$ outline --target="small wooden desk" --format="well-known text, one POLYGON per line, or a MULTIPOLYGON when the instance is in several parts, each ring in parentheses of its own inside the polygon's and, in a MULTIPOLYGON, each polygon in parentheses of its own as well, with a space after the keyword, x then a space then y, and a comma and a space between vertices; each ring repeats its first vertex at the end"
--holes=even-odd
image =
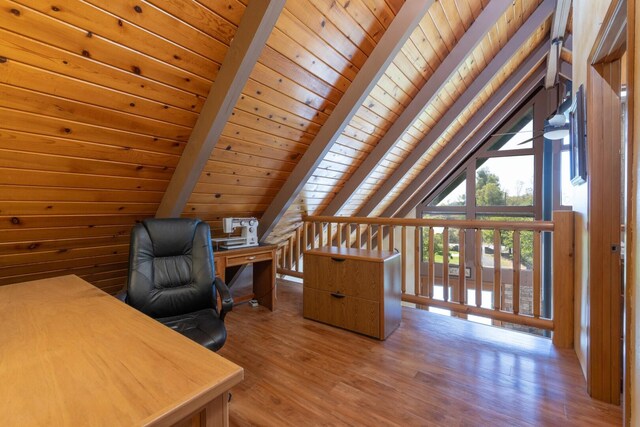
POLYGON ((214 260, 216 275, 226 282, 226 273, 227 269, 253 264, 253 294, 249 294, 248 296, 234 297, 236 303, 245 301, 253 298, 257 299, 259 304, 264 306, 271 310, 275 308, 275 295, 276 273, 275 261, 276 257, 276 245, 266 245, 235 249, 214 251, 214 260))
POLYGON ((75 276, 66 276, 0 287, 0 411, 3 426, 109 426, 228 425, 228 390, 243 379, 243 369, 121 302, 75 276))

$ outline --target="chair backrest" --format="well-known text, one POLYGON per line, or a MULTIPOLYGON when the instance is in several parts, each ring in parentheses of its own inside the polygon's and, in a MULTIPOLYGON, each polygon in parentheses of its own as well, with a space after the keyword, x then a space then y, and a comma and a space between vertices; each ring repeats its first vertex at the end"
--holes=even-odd
POLYGON ((133 228, 131 234, 127 296, 127 303, 151 317, 166 317, 184 314, 206 308, 214 308, 215 294, 214 285, 215 273, 209 225, 197 219, 179 218, 147 219, 133 228))

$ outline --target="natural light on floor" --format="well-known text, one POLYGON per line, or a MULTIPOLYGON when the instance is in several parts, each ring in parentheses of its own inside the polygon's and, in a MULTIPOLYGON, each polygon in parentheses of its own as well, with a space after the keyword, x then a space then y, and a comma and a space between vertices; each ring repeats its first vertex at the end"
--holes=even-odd
MULTIPOLYGON (((482 291, 482 303, 481 307, 491 309, 492 292, 488 291, 482 291)), ((467 320, 477 323, 492 325, 492 320, 484 317, 472 315, 467 315, 467 320)), ((451 316, 451 311, 434 307, 429 307, 427 311, 447 316, 451 316)), ((434 299, 438 299, 443 300, 443 286, 434 286, 434 299)), ((467 290, 467 297, 468 305, 475 305, 475 290, 467 290)))

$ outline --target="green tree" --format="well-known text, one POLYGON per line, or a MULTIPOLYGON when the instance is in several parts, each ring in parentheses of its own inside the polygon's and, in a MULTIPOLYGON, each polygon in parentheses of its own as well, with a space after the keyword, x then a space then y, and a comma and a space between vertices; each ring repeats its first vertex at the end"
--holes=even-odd
POLYGON ((506 205, 506 193, 502 190, 498 176, 488 171, 488 170, 484 168, 477 171, 476 178, 476 204, 479 206, 502 206, 506 205))

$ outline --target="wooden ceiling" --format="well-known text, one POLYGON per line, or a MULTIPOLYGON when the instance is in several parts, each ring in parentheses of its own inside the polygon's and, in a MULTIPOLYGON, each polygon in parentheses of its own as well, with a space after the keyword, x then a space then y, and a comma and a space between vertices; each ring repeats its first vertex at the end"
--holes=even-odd
MULTIPOLYGON (((119 289, 126 280, 129 231, 135 222, 155 214, 248 6, 247 0, 0 0, 0 284, 73 273, 110 292, 119 289)), ((221 218, 229 216, 263 216, 319 133, 402 9, 403 0, 288 0, 278 19, 183 210, 183 215, 205 219, 219 234, 221 218)), ((548 14, 523 40, 518 49, 464 105, 475 82, 537 9, 549 3, 542 0, 516 0, 508 3, 447 77, 421 111, 361 183, 352 177, 443 64, 485 10, 504 0, 439 0, 432 4, 340 133, 291 204, 284 205, 268 241, 276 241, 299 223, 302 214, 321 214, 347 184, 354 189, 337 214, 344 215, 381 214, 541 43, 547 43, 551 19, 548 14), (436 141, 424 151, 420 143, 429 137, 436 141), (380 199, 371 209, 365 205, 375 197, 380 199)))

